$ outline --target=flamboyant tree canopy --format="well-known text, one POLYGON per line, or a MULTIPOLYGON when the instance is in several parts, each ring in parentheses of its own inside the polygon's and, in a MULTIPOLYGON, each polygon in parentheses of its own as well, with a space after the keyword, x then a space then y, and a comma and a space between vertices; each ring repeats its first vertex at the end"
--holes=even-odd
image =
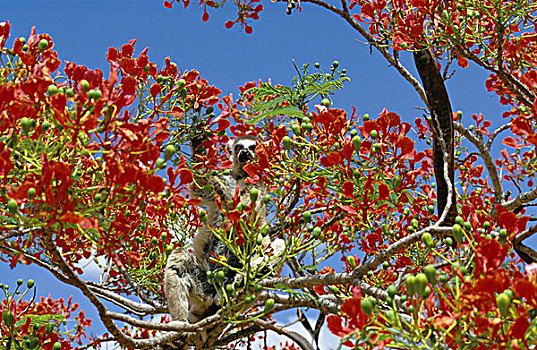
MULTIPOLYGON (((127 348, 150 348, 172 342, 217 348, 246 345, 269 329, 290 339, 271 348, 315 349, 323 324, 348 347, 527 349, 537 342, 537 253, 522 242, 537 231, 535 174, 537 135, 537 34, 535 30, 535 4, 525 0, 458 1, 409 0, 333 2, 285 1, 288 14, 299 15, 302 3, 313 3, 340 17, 396 70, 423 101, 423 116, 413 119, 385 109, 377 115, 369 115, 357 108, 341 110, 330 99, 349 79, 337 60, 325 71, 318 65, 295 66, 296 74, 289 86, 259 81, 239 86, 240 96, 225 95, 193 69, 181 71, 173 61, 152 62, 134 41, 107 50, 108 72, 61 60, 51 37, 33 30, 29 37, 10 38, 10 22, 0 23, 0 260, 11 267, 29 263, 50 271, 59 282, 76 287, 97 308, 99 320, 89 320, 73 298, 55 300, 35 295, 34 281, 2 281, 0 344, 7 349, 67 349, 113 341, 127 348), (233 269, 243 277, 243 284, 223 285, 218 272, 207 274, 217 289, 221 305, 217 313, 197 323, 171 323, 161 285, 167 256, 176 247, 190 247, 191 239, 207 219, 187 190, 211 175, 228 171, 231 166, 223 147, 233 136, 258 136, 257 160, 246 167, 249 183, 262 182, 268 190, 264 198, 268 224, 258 228, 252 215, 254 207, 241 204, 239 196, 221 206, 225 224, 211 229, 245 265, 239 268, 227 265, 227 256, 212 256, 223 272, 233 269), (501 124, 495 126, 481 114, 465 115, 464 111, 452 112, 448 97, 436 91, 456 68, 463 72, 471 63, 490 73, 484 87, 495 94, 504 111, 501 124), (292 309, 310 336, 290 332, 272 316, 292 309), (82 259, 94 259, 105 276, 100 282, 83 279, 82 259), (414 76, 398 57, 407 53, 415 56, 420 76, 414 76), (265 237, 284 239, 285 249, 278 254, 262 243, 265 237), (95 338, 85 334, 91 322, 102 322, 108 332, 95 338), (319 310, 316 324, 311 324, 301 310, 319 310), (421 54, 431 55, 423 70, 419 67, 421 54), (64 322, 72 317, 77 325, 66 330, 64 322), (208 339, 199 337, 200 330, 210 330, 208 339), (261 264, 250 264, 260 255, 265 258, 261 264)), ((228 3, 237 8, 237 17, 226 22, 225 27, 241 26, 249 35, 264 8, 258 0, 228 3)), ((226 2, 200 1, 203 22, 209 20, 208 8, 219 9, 226 2)), ((164 1, 167 8, 197 6, 184 1, 164 1)))

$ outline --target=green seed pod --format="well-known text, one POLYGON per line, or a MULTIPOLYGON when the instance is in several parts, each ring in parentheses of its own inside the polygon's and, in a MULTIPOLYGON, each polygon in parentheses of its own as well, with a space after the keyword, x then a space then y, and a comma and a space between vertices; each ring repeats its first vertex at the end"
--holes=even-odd
POLYGON ((349 255, 346 259, 349 266, 350 267, 353 269, 356 267, 356 261, 354 257, 355 256, 349 255))
POLYGON ((180 90, 184 88, 186 84, 186 81, 183 79, 179 79, 176 84, 178 89, 180 90))
POLYGON ((264 309, 264 313, 267 314, 271 312, 274 306, 275 301, 274 300, 273 298, 268 298, 265 302, 264 309))
POLYGON ((370 119, 370 118, 369 114, 364 114, 363 117, 363 121, 369 121, 370 119))
POLYGON ((49 44, 47 40, 45 39, 41 39, 39 43, 38 42, 38 47, 39 51, 41 51, 45 50, 48 46, 49 44))
POLYGON ((291 127, 291 130, 292 128, 294 134, 298 136, 301 136, 302 135, 302 131, 300 127, 301 126, 297 124, 293 124, 291 127))
POLYGON ((21 119, 21 128, 22 126, 23 133, 27 134, 31 131, 32 125, 32 124, 36 122, 31 119, 26 117, 25 117, 21 119))
POLYGON ((365 298, 367 299, 362 299, 361 304, 362 309, 369 317, 372 313, 374 308, 374 306, 370 298, 365 298))
POLYGON ((507 234, 507 230, 505 229, 501 229, 499 233, 499 238, 501 242, 505 242, 506 240, 507 234))
POLYGON ((263 201, 265 205, 266 204, 270 203, 271 199, 270 195, 269 194, 265 194, 263 197, 263 201))
POLYGON ((447 237, 445 240, 446 244, 448 247, 452 247, 453 245, 453 239, 452 241, 451 237, 447 237))
POLYGON ((336 69, 339 67, 339 61, 335 60, 334 62, 333 60, 332 66, 335 70, 336 69))
POLYGON ((304 211, 302 216, 304 223, 309 223, 311 221, 312 215, 310 211, 304 211))
POLYGON ((160 158, 158 158, 156 162, 156 165, 158 169, 164 169, 166 167, 166 163, 164 159, 160 158))
POLYGON ((259 194, 259 190, 256 188, 251 188, 250 191, 250 198, 252 203, 256 203, 259 194))
POLYGON ((227 295, 232 296, 234 292, 234 288, 232 284, 227 284, 225 288, 226 292, 227 295))
POLYGON ((427 276, 429 282, 433 285, 435 285, 437 282, 437 272, 436 268, 432 265, 428 265, 423 269, 423 273, 427 276))
POLYGON ((424 299, 428 298, 432 291, 431 288, 427 285, 424 290, 422 294, 421 295, 423 299, 424 297, 424 299))
POLYGON ((361 146, 361 140, 360 136, 357 135, 352 138, 352 141, 355 152, 356 150, 357 154, 360 150, 361 146))
POLYGON ((416 292, 417 284, 416 277, 412 275, 408 275, 405 280, 405 284, 407 291, 408 295, 411 296, 415 294, 416 292))
POLYGON ((28 198, 31 199, 35 196, 36 192, 36 189, 32 187, 28 189, 27 194, 28 198))
POLYGON ((33 279, 29 279, 27 282, 27 288, 30 289, 34 286, 34 281, 33 279))
POLYGON ((423 242, 424 242, 427 247, 432 247, 434 246, 434 242, 432 237, 430 233, 428 232, 424 232, 421 238, 423 242))
POLYGON ((330 100, 326 98, 325 98, 321 101, 321 105, 328 108, 330 105, 330 100))
POLYGON ((312 232, 312 236, 315 238, 319 238, 322 232, 321 228, 319 227, 315 227, 312 232))
POLYGON ((14 215, 15 214, 18 212, 18 206, 17 202, 13 199, 9 199, 7 202, 7 207, 9 212, 14 215))
POLYGON ((500 312, 500 314, 503 318, 509 314, 509 310, 511 303, 511 299, 507 294, 503 293, 501 293, 496 297, 497 306, 500 312))
POLYGON ((424 290, 425 292, 425 287, 427 286, 428 280, 427 276, 423 273, 418 273, 416 276, 416 291, 418 295, 423 296, 424 290))
POLYGON ((61 343, 59 342, 55 342, 53 346, 52 350, 61 350, 61 343))
POLYGON ((255 298, 257 298, 253 295, 249 295, 247 296, 246 296, 245 300, 245 304, 250 304, 255 301, 255 298))
POLYGON ((472 226, 470 222, 466 221, 468 222, 464 222, 464 229, 468 232, 470 232, 472 230, 472 226))
POLYGON ((225 278, 225 274, 223 270, 218 270, 214 275, 215 281, 220 284, 222 284, 224 282, 225 278))
POLYGON ((392 184, 394 189, 399 187, 400 186, 402 181, 402 177, 400 175, 396 175, 393 179, 392 184))
POLYGON ((388 296, 392 298, 393 299, 397 293, 397 290, 395 286, 394 285, 390 285, 387 289, 388 296))
POLYGON ((14 320, 14 317, 10 310, 4 310, 4 311, 2 314, 2 319, 7 328, 11 328, 13 324, 14 320))
POLYGON ((454 224, 453 227, 452 231, 455 239, 458 244, 461 244, 462 240, 463 231, 461 226, 458 224, 454 224))
POLYGON ((46 132, 50 127, 51 125, 49 121, 44 121, 41 125, 42 132, 46 132))
POLYGON ((489 221, 485 221, 483 225, 484 230, 487 231, 489 230, 491 225, 489 221))
POLYGON ((164 151, 164 160, 167 161, 171 159, 175 154, 176 153, 176 149, 174 145, 167 145, 164 151))
POLYGON ((464 221, 462 217, 461 216, 457 216, 455 219, 455 223, 461 226, 461 228, 464 224, 464 221))
POLYGON ((82 88, 84 93, 86 93, 86 92, 89 88, 89 82, 86 80, 84 79, 80 81, 80 85, 82 88))
POLYGON ((370 133, 370 137, 374 140, 378 137, 378 132, 376 130, 372 130, 370 133))
POLYGON ((198 216, 201 222, 205 224, 207 223, 207 215, 205 211, 201 209, 202 210, 199 210, 198 216))
POLYGON ((419 227, 419 223, 417 219, 412 219, 411 222, 412 227, 416 229, 419 227))

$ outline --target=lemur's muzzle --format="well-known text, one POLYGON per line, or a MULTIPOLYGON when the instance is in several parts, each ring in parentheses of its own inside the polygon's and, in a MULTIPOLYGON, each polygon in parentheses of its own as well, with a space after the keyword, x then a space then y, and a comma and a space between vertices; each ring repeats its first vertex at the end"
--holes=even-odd
POLYGON ((243 163, 251 161, 255 159, 255 154, 252 154, 248 149, 244 149, 240 151, 238 155, 239 162, 243 163))

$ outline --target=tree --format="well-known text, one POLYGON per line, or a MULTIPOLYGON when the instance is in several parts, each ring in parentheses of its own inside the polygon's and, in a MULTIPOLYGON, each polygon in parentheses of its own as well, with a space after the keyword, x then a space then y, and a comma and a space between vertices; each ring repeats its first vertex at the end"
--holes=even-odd
MULTIPOLYGON (((135 41, 108 50, 109 75, 71 62, 62 68, 51 37, 33 32, 29 38, 15 38, 12 48, 5 47, 10 27, 8 22, 1 24, 0 173, 2 178, 0 258, 12 267, 19 263, 35 264, 51 271, 59 281, 75 286, 95 305, 109 334, 90 342, 116 341, 126 348, 149 348, 172 341, 202 345, 196 331, 212 329, 205 345, 216 347, 246 343, 262 330, 272 330, 288 337, 303 349, 318 347, 274 321, 273 314, 290 308, 315 340, 324 322, 348 347, 449 348, 527 348, 536 342, 537 279, 535 270, 537 253, 522 243, 537 231, 531 209, 537 197, 534 184, 536 135, 535 4, 527 1, 341 1, 340 7, 317 0, 308 1, 341 17, 408 81, 424 102, 424 116, 410 123, 387 109, 375 116, 333 108, 330 98, 348 79, 336 60, 326 72, 316 65, 299 67, 290 87, 262 82, 240 86, 241 98, 224 97, 195 71, 182 72, 168 59, 161 68, 147 58, 147 49, 135 55, 135 41), (235 272, 245 277, 242 284, 228 287, 215 282, 223 305, 217 313, 195 324, 169 324, 161 286, 163 266, 173 247, 185 246, 203 222, 196 200, 188 197, 188 186, 199 177, 230 168, 221 146, 233 135, 258 134, 263 142, 257 150, 258 160, 247 169, 250 182, 263 181, 268 188, 267 207, 269 227, 261 229, 251 220, 252 209, 235 202, 222 206, 227 226, 213 230, 245 264, 235 272), (463 69, 471 63, 491 72, 485 87, 498 95, 500 104, 505 106, 504 123, 493 130, 491 122, 476 114, 465 118, 464 112, 453 113, 442 80, 449 79, 454 61, 463 69), (80 258, 94 258, 109 274, 101 284, 81 279, 80 258), (259 234, 285 239, 285 253, 276 257, 263 248, 259 234), (420 80, 398 58, 406 50, 414 55, 420 80), (320 310, 316 325, 311 325, 300 309, 320 310), (261 254, 274 262, 255 269, 249 262, 261 254), (497 160, 490 150, 494 142, 503 145, 497 160), (194 156, 188 149, 193 140, 202 144, 194 156), (415 145, 421 139, 433 145, 435 151, 415 145)), ((80 312, 75 332, 58 327, 78 305, 18 295, 24 282, 18 281, 15 290, 5 286, 1 330, 3 347, 71 347, 84 340, 88 320, 80 312)), ((253 1, 237 3, 237 20, 225 22, 227 28, 239 23, 248 34, 264 6, 253 1)), ((220 8, 222 3, 202 2, 204 22, 208 19, 207 7, 220 8)), ((292 14, 302 4, 290 1, 287 12, 292 14)), ((227 270, 224 258, 216 257, 227 270)))

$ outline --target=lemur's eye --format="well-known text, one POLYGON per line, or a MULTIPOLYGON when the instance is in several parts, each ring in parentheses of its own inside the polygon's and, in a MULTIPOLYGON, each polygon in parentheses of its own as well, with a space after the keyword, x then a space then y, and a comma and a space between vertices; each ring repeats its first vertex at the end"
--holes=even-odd
POLYGON ((256 145, 252 145, 250 147, 249 145, 249 149, 252 151, 255 151, 256 147, 256 145))
POLYGON ((236 152, 240 151, 243 147, 243 145, 239 144, 238 143, 235 147, 235 152, 236 152))

